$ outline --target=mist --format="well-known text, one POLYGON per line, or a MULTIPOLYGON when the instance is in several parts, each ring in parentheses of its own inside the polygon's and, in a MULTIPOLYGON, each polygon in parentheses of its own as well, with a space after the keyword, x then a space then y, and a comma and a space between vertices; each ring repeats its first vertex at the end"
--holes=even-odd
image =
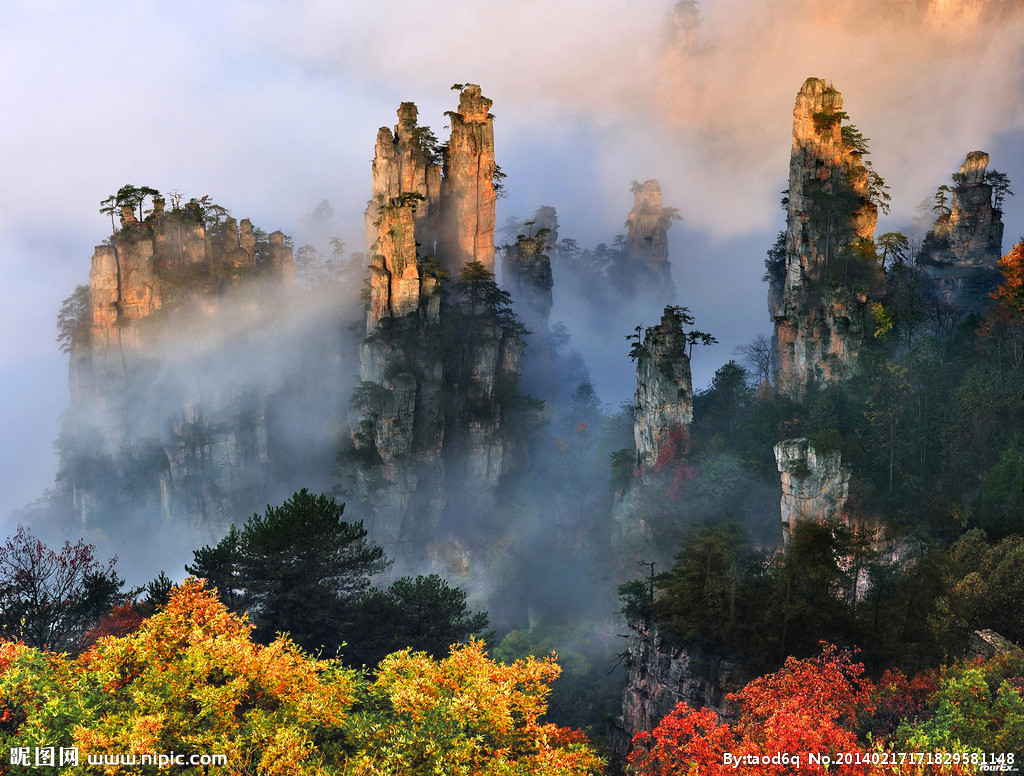
MULTIPOLYGON (((109 232, 97 204, 126 181, 214 197, 239 216, 295 236, 296 247, 323 239, 307 217, 320 200, 330 199, 335 216, 328 232, 347 241, 349 254, 363 249, 363 218, 375 128, 392 124, 399 101, 414 100, 440 137, 452 99, 448 84, 473 80, 494 100, 497 158, 507 175, 508 199, 499 201, 497 223, 551 204, 559 210, 560 234, 588 247, 613 240, 631 206, 630 181, 658 178, 666 205, 679 208, 683 219, 668 232, 677 298, 720 343, 694 354, 694 387, 704 387, 736 346, 769 329, 761 263, 783 219, 776 202, 786 182, 793 98, 806 76, 828 77, 843 94, 845 111, 870 139, 875 167, 892 186, 893 209, 878 231, 910 224, 922 199, 957 169, 967 150, 987 149, 995 167, 1024 182, 1024 15, 1021 3, 905 3, 793 0, 762 7, 735 0, 699 3, 695 15, 683 3, 535 2, 473 6, 447 1, 427 5, 395 0, 369 7, 323 2, 202 5, 184 2, 171 10, 125 2, 94 11, 69 2, 15 4, 0 35, 0 60, 9 74, 8 121, 0 130, 3 168, 11 184, 0 191, 0 233, 5 281, 0 309, 0 410, 5 431, 0 451, 9 483, 0 492, 0 516, 5 517, 53 483, 56 464, 51 448, 68 397, 57 383, 67 364, 52 339, 59 302, 88 277, 90 249, 109 232)), ((564 321, 602 403, 611 408, 632 397, 634 374, 625 337, 636 324, 654 325, 661 313, 612 315, 611 331, 583 327, 580 303, 555 276, 553 322, 564 321)), ((261 376, 293 373, 300 357, 273 337, 359 315, 328 306, 267 318, 260 356, 232 346, 233 333, 218 341, 215 353, 234 352, 210 390, 225 391, 257 370, 261 376)), ((1024 229, 1024 196, 1006 202, 1006 248, 1024 229)), ((203 355, 172 338, 160 358, 168 366, 203 355)), ((169 401, 152 409, 154 420, 180 411, 180 391, 162 383, 169 401)), ((341 393, 357 367, 351 350, 336 366, 341 393)), ((301 411, 294 427, 322 433, 301 411)))

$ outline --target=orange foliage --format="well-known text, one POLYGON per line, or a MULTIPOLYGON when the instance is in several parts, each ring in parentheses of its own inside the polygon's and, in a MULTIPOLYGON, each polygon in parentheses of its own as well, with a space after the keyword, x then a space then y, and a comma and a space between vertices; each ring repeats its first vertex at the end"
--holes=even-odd
POLYGON ((1005 256, 999 260, 998 267, 1004 278, 1004 282, 991 294, 998 304, 995 311, 998 317, 1020 320, 1024 317, 1024 239, 1016 243, 1005 256))
POLYGON ((478 775, 517 774, 541 776, 567 776, 597 772, 601 764, 579 732, 540 722, 549 685, 561 672, 552 658, 544 660, 528 659, 505 665, 486 658, 483 642, 473 641, 464 646, 454 646, 450 656, 437 662, 424 653, 399 652, 383 660, 369 693, 374 702, 390 709, 385 716, 366 712, 351 727, 360 753, 350 764, 349 773, 367 776, 412 772, 478 775))
POLYGON ((138 753, 170 751, 225 754, 234 769, 259 768, 259 772, 320 773, 320 768, 307 760, 313 750, 314 732, 334 728, 339 731, 352 700, 353 688, 350 674, 331 661, 313 661, 283 637, 264 648, 248 640, 252 626, 228 611, 201 581, 191 579, 172 591, 166 607, 145 621, 135 633, 122 638, 104 637, 77 661, 83 674, 103 688, 103 699, 98 714, 75 728, 75 741, 84 753, 138 753))

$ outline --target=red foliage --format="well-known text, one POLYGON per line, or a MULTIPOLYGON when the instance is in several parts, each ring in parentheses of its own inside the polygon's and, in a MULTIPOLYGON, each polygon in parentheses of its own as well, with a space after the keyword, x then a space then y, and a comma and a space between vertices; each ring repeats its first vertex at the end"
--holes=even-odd
POLYGON ((711 711, 695 711, 682 704, 650 734, 637 734, 630 760, 636 773, 653 776, 694 773, 711 776, 740 771, 775 776, 786 774, 869 774, 880 771, 877 766, 855 763, 827 768, 824 763, 810 763, 809 753, 825 756, 862 751, 852 730, 857 716, 873 710, 873 685, 864 675, 864 666, 853 662, 851 652, 824 643, 820 655, 806 660, 789 659, 780 671, 751 682, 740 693, 730 696, 740 704, 741 718, 732 728, 719 724, 711 711), (776 757, 786 753, 790 758, 776 757))
POLYGON ((875 737, 886 737, 896 730, 902 720, 913 720, 922 717, 929 707, 931 700, 939 685, 939 672, 935 670, 919 673, 909 680, 899 669, 890 669, 883 674, 877 685, 873 699, 874 715, 869 727, 875 737))
POLYGON ((1024 318, 1024 239, 1016 243, 1005 256, 999 260, 998 267, 1004 278, 1004 282, 990 295, 996 300, 997 304, 992 314, 998 319, 1019 319, 1024 318))
POLYGON ((83 648, 88 648, 95 644, 98 639, 109 636, 118 637, 126 636, 138 630, 144 619, 138 611, 134 602, 129 601, 121 605, 113 607, 110 612, 102 617, 96 627, 87 632, 83 638, 83 648))
POLYGON ((653 472, 658 473, 671 465, 680 463, 690 450, 689 429, 679 424, 672 424, 660 441, 658 456, 653 467, 653 472))
POLYGON ((728 726, 719 723, 715 714, 708 710, 694 710, 682 702, 651 733, 641 732, 633 739, 633 749, 627 759, 635 773, 652 776, 673 776, 690 772, 695 765, 700 776, 720 776, 736 772, 732 767, 725 765, 725 753, 738 754, 738 748, 732 732, 728 726))

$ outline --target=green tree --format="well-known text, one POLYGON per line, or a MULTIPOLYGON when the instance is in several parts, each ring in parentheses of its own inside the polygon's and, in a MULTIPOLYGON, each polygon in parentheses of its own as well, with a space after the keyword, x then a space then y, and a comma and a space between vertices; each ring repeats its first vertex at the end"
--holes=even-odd
POLYGON ((690 529, 684 537, 671 571, 657 576, 656 584, 660 592, 656 605, 658 615, 681 635, 735 646, 739 644, 741 633, 750 622, 748 606, 751 601, 750 586, 754 576, 753 554, 746 539, 735 524, 704 525, 690 529))
POLYGON ((438 575, 404 577, 396 580, 385 590, 369 589, 355 601, 353 615, 354 623, 341 654, 346 664, 374 666, 388 654, 407 648, 417 652, 425 652, 435 658, 443 658, 453 644, 466 642, 471 636, 478 635, 489 625, 487 613, 472 613, 467 606, 465 591, 452 587, 438 575))
POLYGON ((255 637, 267 644, 282 631, 306 650, 337 650, 344 638, 344 628, 351 622, 353 602, 369 587, 370 576, 386 568, 382 549, 366 544, 367 533, 361 522, 349 523, 342 521, 344 506, 325 496, 314 496, 304 488, 279 507, 269 507, 263 515, 254 514, 240 531, 230 532, 220 544, 195 551, 195 562, 186 569, 192 574, 205 577, 213 584, 237 591, 235 606, 245 606, 256 626, 255 637))
POLYGON ((61 352, 69 353, 73 346, 85 342, 89 335, 89 327, 91 323, 90 293, 88 285, 77 285, 72 294, 63 301, 58 315, 57 324, 58 334, 57 339, 61 352))
POLYGON ((1014 192, 1010 188, 1011 183, 1008 174, 993 169, 985 172, 985 182, 991 186, 993 195, 992 206, 996 210, 1001 211, 1006 195, 1014 196, 1014 192))

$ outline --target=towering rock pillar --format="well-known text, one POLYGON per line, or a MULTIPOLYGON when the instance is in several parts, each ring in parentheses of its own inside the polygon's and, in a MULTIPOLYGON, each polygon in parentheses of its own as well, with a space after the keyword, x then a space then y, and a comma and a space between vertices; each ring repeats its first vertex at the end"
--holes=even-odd
POLYGON ((988 302, 988 293, 998 282, 999 277, 996 265, 1001 255, 1004 226, 1001 219, 1000 201, 993 198, 993 187, 988 181, 989 155, 982 151, 972 151, 967 156, 958 173, 954 175, 947 210, 943 209, 922 245, 922 265, 928 278, 931 291, 938 298, 955 303, 966 308, 977 308, 988 302))
POLYGON ((157 198, 152 214, 140 222, 126 207, 121 230, 94 251, 81 330, 70 346, 71 404, 62 428, 60 479, 68 485, 77 514, 84 528, 124 531, 132 520, 148 520, 160 513, 166 526, 188 527, 208 536, 265 504, 269 471, 267 400, 284 383, 284 375, 265 368, 223 367, 240 359, 231 350, 247 346, 234 334, 238 329, 260 332, 277 298, 287 294, 293 275, 292 254, 282 233, 274 231, 260 247, 269 260, 256 262, 257 243, 250 221, 205 222, 198 201, 167 211, 157 198))
POLYGON ((494 155, 493 117, 488 113, 493 101, 482 96, 479 85, 467 84, 461 92, 458 112, 448 114, 451 122, 451 137, 445 154, 442 193, 444 215, 442 240, 445 269, 453 279, 466 264, 477 260, 490 271, 494 271, 494 239, 496 195, 494 185, 495 160, 494 155))
POLYGON ((798 93, 795 106, 789 181, 785 263, 773 276, 768 308, 775 323, 779 391, 799 400, 813 384, 824 385, 842 381, 853 373, 866 336, 869 301, 885 283, 877 264, 872 240, 877 220, 877 208, 869 196, 873 175, 861 159, 866 151, 864 139, 853 126, 841 126, 844 114, 841 94, 821 79, 809 78, 798 93))
POLYGON ((520 236, 516 244, 508 249, 502 260, 502 278, 504 287, 510 292, 523 322, 530 331, 543 332, 548 328, 552 304, 553 279, 550 259, 545 252, 545 245, 539 244, 537 238, 520 236))
POLYGON ((687 339, 678 309, 666 306, 660 325, 646 329, 642 347, 638 348, 634 435, 639 461, 643 467, 654 467, 664 455, 677 455, 685 451, 693 410, 693 401, 690 360, 687 354, 687 339))
POLYGON ((613 272, 617 284, 626 292, 640 294, 648 301, 661 305, 673 302, 675 293, 668 254, 667 232, 673 219, 678 218, 677 209, 663 207, 661 188, 657 180, 652 179, 641 183, 634 181, 632 187, 634 202, 626 223, 627 231, 623 257, 617 262, 613 272))
MULTIPOLYGON (((347 453, 356 509, 364 509, 373 540, 395 555, 421 562, 424 555, 439 557, 456 544, 438 540, 447 527, 468 514, 486 511, 499 478, 512 469, 511 434, 514 412, 506 403, 516 398, 522 348, 521 331, 507 320, 507 311, 482 302, 494 285, 492 275, 477 272, 459 280, 458 271, 475 260, 494 272, 494 148, 490 101, 481 96, 479 86, 468 85, 461 94, 459 113, 451 113, 452 133, 443 169, 434 160, 439 151, 428 128, 416 126, 416 106, 403 102, 394 134, 385 128, 379 130, 372 175, 372 195, 365 214, 371 248, 370 289, 365 338, 360 347, 359 385, 352 399, 352 447, 347 453), (442 301, 441 285, 446 274, 448 292, 442 301)), ((548 266, 547 307, 550 311, 550 270, 548 266)), ((531 267, 544 263, 534 255, 531 267)))
POLYGON ((365 213, 368 252, 372 257, 379 232, 379 225, 382 208, 400 199, 413 205, 416 227, 416 237, 424 254, 434 253, 441 194, 441 166, 438 162, 434 139, 428 128, 417 126, 418 110, 413 102, 403 102, 397 112, 399 121, 393 132, 386 127, 381 127, 378 132, 372 169, 371 194, 365 213))

